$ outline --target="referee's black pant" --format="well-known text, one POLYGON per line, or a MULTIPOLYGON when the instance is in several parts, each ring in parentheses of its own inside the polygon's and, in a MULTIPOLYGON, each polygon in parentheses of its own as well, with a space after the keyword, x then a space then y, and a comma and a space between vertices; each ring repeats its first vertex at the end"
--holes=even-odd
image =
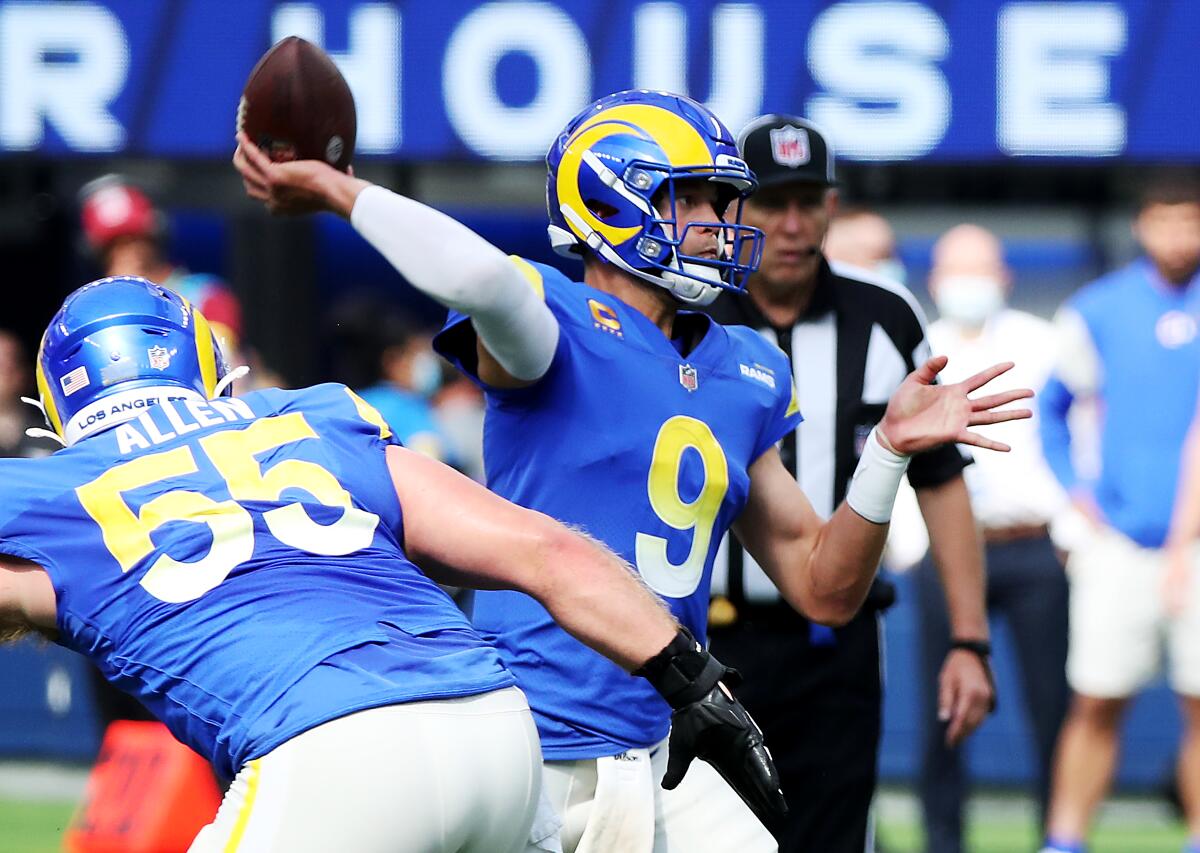
POLYGON ((879 639, 880 618, 878 610, 865 608, 848 625, 831 631, 811 623, 784 604, 742 608, 738 622, 734 626, 710 629, 710 646, 717 659, 741 671, 746 680, 736 693, 760 725, 778 769, 789 810, 785 824, 777 833, 781 853, 861 853, 868 849, 869 813, 877 777, 877 757, 881 731, 881 693, 879 639))
MULTIPOLYGON (((1035 794, 1039 812, 1039 831, 1044 825, 1049 795, 1053 753, 1070 697, 1065 674, 1068 640, 1068 581, 1048 537, 1042 536, 986 545, 988 614, 1007 618, 1020 669, 1023 698, 1033 733, 1032 751, 1036 761, 1035 794)), ((920 644, 923 747, 919 786, 925 821, 928 853, 963 853, 963 802, 967 787, 961 749, 948 749, 944 743, 944 727, 936 720, 937 681, 950 641, 945 598, 934 564, 927 556, 916 568, 920 644)))

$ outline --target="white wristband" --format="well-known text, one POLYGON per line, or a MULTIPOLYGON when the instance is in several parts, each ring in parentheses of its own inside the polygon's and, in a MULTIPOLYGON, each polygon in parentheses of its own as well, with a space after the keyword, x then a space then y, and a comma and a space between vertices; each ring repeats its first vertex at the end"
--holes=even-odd
POLYGON ((845 498, 846 502, 854 511, 867 520, 879 524, 889 523, 899 486, 909 464, 910 457, 895 454, 883 447, 876 435, 877 427, 872 429, 866 440, 865 445, 845 498))

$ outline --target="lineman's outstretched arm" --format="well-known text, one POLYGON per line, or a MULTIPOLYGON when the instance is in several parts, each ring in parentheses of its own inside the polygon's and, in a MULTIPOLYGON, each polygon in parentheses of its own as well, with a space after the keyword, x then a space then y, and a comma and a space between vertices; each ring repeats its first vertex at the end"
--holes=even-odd
POLYGON ((665 606, 623 561, 601 544, 573 532, 546 515, 510 503, 448 467, 403 448, 388 447, 388 463, 404 515, 404 551, 435 579, 461 586, 485 589, 516 589, 537 598, 565 630, 631 672, 671 642, 680 627, 665 606))
POLYGON ((430 207, 332 168, 327 164, 316 160, 275 163, 242 134, 233 159, 249 196, 261 200, 273 213, 303 213, 326 209, 350 220, 353 225, 413 286, 446 307, 470 315, 481 349, 481 378, 491 384, 509 387, 530 384, 543 376, 550 365, 557 346, 559 330, 554 315, 520 273, 516 266, 498 249, 454 219, 430 207))
POLYGON ((625 563, 600 543, 573 532, 547 516, 510 503, 444 465, 398 447, 388 447, 387 459, 395 488, 403 508, 405 551, 435 579, 465 587, 518 589, 538 599, 566 631, 636 675, 647 678, 673 709, 669 767, 663 786, 677 786, 694 756, 710 762, 766 823, 785 810, 775 769, 757 726, 725 686, 730 672, 697 644, 625 563))
POLYGON ((747 504, 734 526, 740 540, 773 580, 789 603, 817 621, 840 625, 851 619, 864 599, 879 562, 898 485, 910 455, 951 441, 1005 452, 1009 447, 971 432, 969 427, 1031 417, 1028 409, 995 411, 998 407, 1034 395, 1030 389, 1018 389, 971 399, 968 395, 1010 369, 1011 363, 1000 364, 953 385, 934 385, 936 375, 946 366, 946 357, 936 357, 909 375, 891 398, 883 419, 869 437, 845 500, 828 522, 822 523, 773 450, 756 460, 750 470, 751 484, 747 504))

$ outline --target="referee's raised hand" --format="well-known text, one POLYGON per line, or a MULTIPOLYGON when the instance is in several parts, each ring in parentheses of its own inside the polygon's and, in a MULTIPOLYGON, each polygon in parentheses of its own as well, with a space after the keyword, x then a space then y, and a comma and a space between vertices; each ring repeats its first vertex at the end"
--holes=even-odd
POLYGON ((936 385, 936 377, 949 361, 943 355, 930 359, 907 376, 891 397, 878 431, 897 454, 909 455, 952 442, 1005 452, 1010 449, 1008 445, 990 439, 968 429, 972 427, 1028 418, 1033 414, 1027 408, 998 410, 1003 406, 1021 399, 1033 398, 1034 392, 1029 388, 1015 389, 973 398, 969 395, 1014 367, 1012 362, 998 363, 956 384, 936 385))

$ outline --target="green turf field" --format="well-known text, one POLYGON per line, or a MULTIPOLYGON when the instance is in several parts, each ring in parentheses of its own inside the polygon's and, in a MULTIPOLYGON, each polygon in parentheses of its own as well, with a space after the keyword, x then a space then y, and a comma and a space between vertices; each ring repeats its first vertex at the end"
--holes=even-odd
MULTIPOLYGON (((1185 830, 1162 798, 1122 796, 1108 801, 1101 811, 1091 840, 1090 853, 1180 853, 1186 836, 1185 830)), ((968 814, 968 850, 972 853, 1034 853, 1041 840, 1035 832, 1035 811, 1032 801, 1021 794, 999 791, 988 791, 972 798, 968 814)), ((925 849, 918 804, 909 790, 888 785, 881 792, 875 803, 878 826, 879 850, 888 853, 920 853, 925 849)))
MULTIPOLYGON (((60 850, 60 837, 73 812, 73 802, 34 802, 0 798, 0 853, 53 853, 60 850)), ((1183 828, 1165 815, 1139 813, 1133 815, 1109 813, 1102 817, 1090 853, 1180 853, 1185 835, 1183 828)), ((1037 842, 1027 818, 1002 807, 993 809, 985 807, 974 812, 970 830, 970 850, 974 853, 1033 853, 1037 842)), ((879 828, 880 850, 889 853, 918 853, 923 849, 920 823, 910 816, 889 815, 882 818, 879 828)))
POLYGON ((24 801, 0 799, 0 853, 54 853, 61 850, 60 839, 73 813, 74 802, 58 802, 24 801))
MULTIPOLYGON (((1180 853, 1186 835, 1182 827, 1165 826, 1157 823, 1121 825, 1102 824, 1092 838, 1090 853, 1180 853)), ((973 853, 1033 853, 1039 840, 1024 822, 979 820, 972 823, 969 834, 969 850, 973 853)), ((879 826, 880 850, 889 853, 919 853, 924 849, 920 825, 915 823, 893 823, 879 826)))

